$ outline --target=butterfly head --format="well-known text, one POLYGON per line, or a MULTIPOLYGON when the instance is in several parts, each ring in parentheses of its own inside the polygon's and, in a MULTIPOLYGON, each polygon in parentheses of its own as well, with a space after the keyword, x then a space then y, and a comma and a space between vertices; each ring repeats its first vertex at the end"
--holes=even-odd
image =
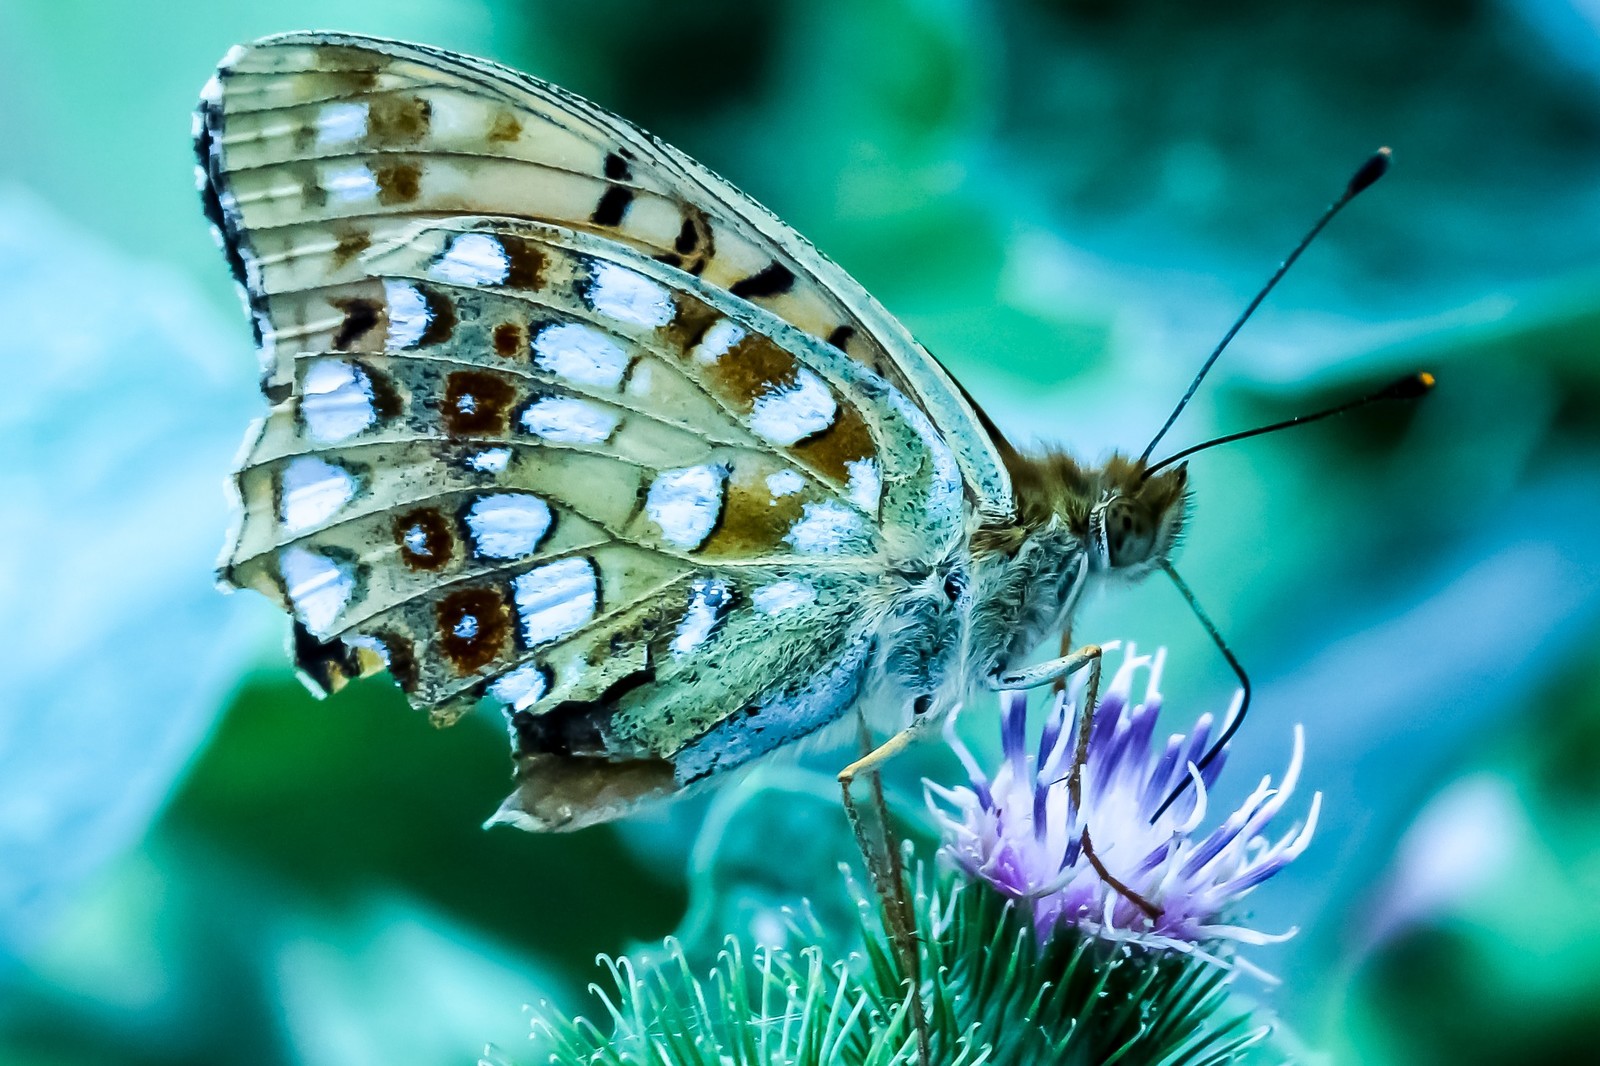
POLYGON ((1144 462, 1116 456, 1092 476, 1099 496, 1089 508, 1082 532, 1092 570, 1138 576, 1169 557, 1183 531, 1188 509, 1187 470, 1183 465, 1146 477, 1144 462))
POLYGON ((1092 571, 1108 576, 1139 577, 1168 558, 1181 536, 1188 512, 1189 496, 1186 466, 1179 464, 1147 476, 1145 462, 1116 454, 1099 467, 1085 466, 1064 453, 1054 452, 1035 458, 1018 456, 1010 468, 1023 527, 1064 526, 1084 547, 1092 571))

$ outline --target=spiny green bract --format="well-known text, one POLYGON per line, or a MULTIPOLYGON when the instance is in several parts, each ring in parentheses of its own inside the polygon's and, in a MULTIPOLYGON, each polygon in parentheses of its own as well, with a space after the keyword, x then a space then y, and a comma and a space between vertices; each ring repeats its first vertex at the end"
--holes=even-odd
MULTIPOLYGON (((1027 917, 984 886, 951 886, 946 897, 920 890, 914 895, 922 958, 923 998, 929 1012, 934 1061, 941 1066, 1033 1066, 1041 1063, 1203 1066, 1256 1057, 1270 1029, 1227 1001, 1228 970, 1206 958, 1116 945, 1067 932, 1039 949, 1027 917)), ((593 987, 605 1011, 599 1023, 559 1015, 545 1003, 534 1013, 535 1045, 553 1066, 894 1066, 918 1062, 905 984, 889 943, 863 902, 862 950, 841 959, 816 925, 796 925, 791 948, 746 950, 732 937, 708 976, 698 976, 678 943, 668 940, 665 960, 646 970, 627 960, 606 960, 614 992, 593 987)))

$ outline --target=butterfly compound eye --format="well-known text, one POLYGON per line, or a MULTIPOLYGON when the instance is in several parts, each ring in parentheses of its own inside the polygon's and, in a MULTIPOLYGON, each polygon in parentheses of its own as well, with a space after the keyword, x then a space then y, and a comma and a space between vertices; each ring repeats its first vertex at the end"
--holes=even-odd
POLYGON ((1132 499, 1115 499, 1106 505, 1106 559, 1111 568, 1140 567, 1161 553, 1156 546, 1162 518, 1132 499))
POLYGON ((1110 564, 1115 568, 1138 565, 1150 559, 1154 545, 1154 532, 1152 524, 1131 505, 1123 501, 1114 501, 1106 510, 1106 538, 1110 564))

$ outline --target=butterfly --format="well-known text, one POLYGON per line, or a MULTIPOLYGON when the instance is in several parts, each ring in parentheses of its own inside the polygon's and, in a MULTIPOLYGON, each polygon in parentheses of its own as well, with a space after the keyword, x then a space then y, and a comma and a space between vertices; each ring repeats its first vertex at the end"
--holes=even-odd
POLYGON ((295 664, 318 693, 386 669, 414 705, 446 723, 485 699, 504 708, 514 749, 517 788, 497 817, 529 829, 568 829, 604 821, 747 764, 873 705, 897 728, 944 715, 975 688, 1043 685, 1076 665, 1071 656, 1018 670, 1046 635, 1061 630, 1091 583, 1141 576, 1164 564, 1182 532, 1190 493, 1182 464, 1153 474, 1146 460, 1118 456, 1092 467, 1059 452, 1021 453, 923 346, 853 279, 767 210, 682 153, 572 93, 494 63, 419 45, 341 34, 294 32, 233 49, 204 89, 194 122, 200 193, 252 321, 269 413, 251 430, 235 480, 241 518, 219 567, 226 585, 261 592, 292 614, 295 664))

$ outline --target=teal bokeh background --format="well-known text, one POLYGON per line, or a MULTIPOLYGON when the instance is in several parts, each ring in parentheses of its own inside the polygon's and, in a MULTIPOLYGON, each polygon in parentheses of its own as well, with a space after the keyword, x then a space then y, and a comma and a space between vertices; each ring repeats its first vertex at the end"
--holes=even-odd
MULTIPOLYGON (((0 603, 0 1062, 467 1063, 488 1040, 531 1062, 520 1005, 546 996, 578 1008, 593 954, 656 940, 688 920, 690 938, 761 925, 803 894, 829 907, 848 842, 826 781, 841 756, 824 752, 744 785, 569 838, 480 831, 506 787, 504 735, 487 719, 436 734, 380 679, 319 705, 288 675, 277 614, 257 597, 217 595, 209 571, 228 520, 222 485, 246 423, 260 411, 247 330, 192 193, 187 112, 229 44, 277 30, 324 26, 409 38, 489 56, 581 91, 675 143, 753 193, 853 272, 954 370, 1015 440, 1060 442, 1089 457, 1142 446, 1216 337, 1354 165, 1378 144, 1394 145, 1396 170, 1333 227, 1246 330, 1170 440, 1174 445, 1305 411, 1425 366, 1441 383, 1423 406, 1375 410, 1195 460, 1198 510, 1179 564, 1259 683, 1256 717, 1235 746, 1230 787, 1242 791, 1286 761, 1292 722, 1307 725, 1307 786, 1326 791, 1325 822, 1305 859, 1253 899, 1262 928, 1302 927, 1297 939, 1254 956, 1285 983, 1265 996, 1306 1043, 1341 1063, 1559 1061, 1588 1049, 1600 1018, 1600 450, 1600 18, 1580 0, 1230 3, 920 0, 651 3, 54 3, 12 0, 0 8, 0 391, 0 603)), ((1225 705, 1231 678, 1171 589, 1154 582, 1090 605, 1078 634, 1169 645, 1168 713, 1184 717, 1225 705)), ((918 774, 955 775, 947 755, 927 744, 894 775, 913 810, 918 774)), ((978 707, 965 731, 993 742, 978 707)))

